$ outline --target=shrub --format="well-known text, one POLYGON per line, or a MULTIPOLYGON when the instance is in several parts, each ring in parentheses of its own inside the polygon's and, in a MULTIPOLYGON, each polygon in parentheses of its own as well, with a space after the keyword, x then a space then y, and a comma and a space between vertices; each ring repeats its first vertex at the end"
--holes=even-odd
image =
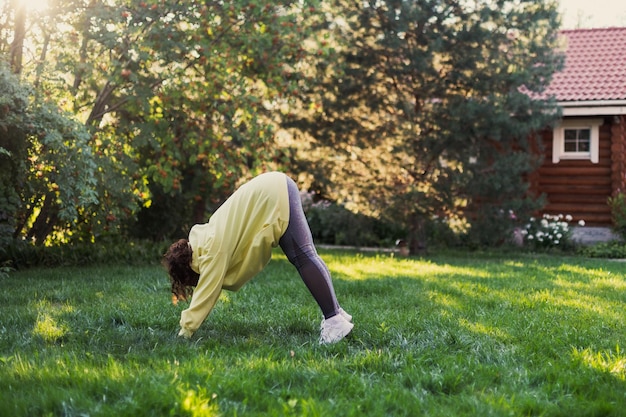
POLYGON ((586 246, 579 248, 578 252, 580 255, 595 258, 626 258, 626 246, 623 242, 615 241, 605 242, 598 243, 594 245, 586 246))
POLYGON ((303 204, 307 209, 306 214, 314 239, 318 243, 363 247, 367 246, 382 247, 392 246, 399 237, 403 237, 407 234, 400 227, 366 215, 355 213, 338 204, 323 200, 318 202, 303 204))
POLYGON ((99 264, 117 264, 130 265, 153 264, 160 262, 163 253, 167 250, 169 242, 133 241, 128 241, 120 239, 109 239, 96 243, 72 243, 49 246, 39 246, 22 241, 14 241, 0 250, 0 259, 1 271, 10 272, 13 268, 18 269, 41 266, 46 267, 67 266, 99 264))
POLYGON ((607 202, 610 208, 612 217, 614 231, 626 240, 626 195, 620 192, 614 196, 608 198, 607 202))
POLYGON ((507 244, 512 232, 517 224, 517 217, 513 210, 507 210, 497 207, 481 207, 480 213, 471 213, 469 221, 471 225, 465 233, 461 236, 461 240, 464 246, 473 249, 481 248, 498 247, 507 244))
POLYGON ((0 280, 9 276, 9 273, 13 271, 13 269, 10 265, 9 267, 9 262, 5 262, 4 264, 0 266, 0 280))

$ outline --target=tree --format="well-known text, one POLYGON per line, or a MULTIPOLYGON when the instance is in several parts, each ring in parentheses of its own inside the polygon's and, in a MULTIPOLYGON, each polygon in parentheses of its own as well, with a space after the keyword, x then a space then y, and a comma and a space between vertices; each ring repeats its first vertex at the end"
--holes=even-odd
POLYGON ((318 63, 317 78, 321 80, 307 95, 310 112, 304 117, 294 116, 284 124, 300 139, 309 137, 317 158, 309 162, 334 177, 335 191, 328 191, 331 196, 356 209, 399 221, 410 230, 410 247, 414 253, 425 243, 424 231, 428 223, 436 219, 469 225, 470 238, 481 244, 499 240, 513 225, 507 218, 510 212, 523 217, 540 203, 527 195, 524 177, 536 167, 538 142, 533 134, 559 116, 554 102, 534 98, 547 86, 553 72, 559 68, 561 57, 556 53, 558 20, 556 3, 537 0, 490 0, 471 2, 456 0, 433 0, 332 2, 333 19, 328 25, 328 37, 338 50, 336 60, 318 63), (499 226, 491 233, 485 233, 487 225, 499 226))
POLYGON ((30 84, 26 122, 22 127, 25 133, 20 140, 28 153, 11 155, 13 162, 26 169, 14 170, 15 184, 19 184, 19 209, 14 215, 12 236, 17 239, 25 239, 40 244, 53 241, 82 240, 90 241, 111 229, 115 222, 115 213, 123 212, 136 205, 132 184, 127 178, 128 167, 119 156, 122 145, 98 136, 98 130, 79 122, 80 111, 70 113, 75 91, 64 86, 67 79, 58 69, 72 43, 64 42, 67 29, 75 20, 78 2, 54 2, 54 8, 47 11, 29 14, 29 21, 20 21, 19 16, 24 14, 25 2, 6 2, 1 6, 9 12, 1 23, 0 50, 10 51, 11 69, 19 68, 24 85, 30 84), (15 16, 15 29, 11 30, 11 16, 15 16), (21 40, 17 43, 18 34, 21 40))
POLYGON ((290 151, 278 146, 275 138, 276 113, 282 103, 287 103, 298 80, 296 68, 307 56, 302 44, 307 35, 302 22, 317 12, 312 3, 282 4, 253 1, 235 1, 225 7, 220 4, 207 4, 187 10, 185 30, 165 35, 157 32, 147 37, 146 47, 152 51, 168 51, 177 55, 167 59, 183 64, 172 67, 165 83, 157 91, 148 108, 133 112, 134 120, 124 119, 123 123, 142 132, 136 139, 137 148, 143 161, 153 197, 152 206, 140 214, 139 231, 151 229, 151 233, 172 234, 176 225, 180 234, 193 223, 206 221, 207 215, 216 208, 241 180, 266 170, 282 168, 290 160, 290 151), (159 223, 170 230, 156 230, 153 221, 156 216, 168 221, 159 223), (163 42, 173 42, 175 47, 162 47, 163 42))
POLYGON ((21 207, 20 200, 20 191, 23 187, 28 170, 26 163, 28 153, 27 128, 30 117, 28 113, 29 99, 29 90, 20 84, 16 76, 0 60, 0 246, 4 247, 11 241, 16 225, 16 215, 21 207))
MULTIPOLYGON (((302 44, 308 35, 302 22, 317 13, 314 2, 268 2, 260 0, 241 0, 225 3, 220 2, 56 0, 48 11, 28 16, 25 34, 28 54, 24 55, 22 75, 34 84, 37 98, 82 122, 87 136, 75 129, 82 155, 92 155, 95 162, 92 188, 98 203, 78 209, 76 224, 69 225, 57 216, 61 211, 58 198, 47 198, 42 188, 35 188, 39 194, 29 197, 33 204, 50 204, 49 208, 38 206, 22 215, 24 227, 41 225, 41 233, 22 229, 21 234, 26 237, 49 234, 55 227, 68 230, 76 239, 91 240, 107 232, 134 231, 134 235, 159 239, 188 228, 187 222, 204 221, 209 214, 239 182, 265 169, 277 168, 290 158, 290 152, 275 145, 275 110, 289 101, 298 75, 297 68, 307 56, 302 44), (140 220, 139 226, 133 222, 137 214, 140 220)), ((11 20, 0 20, 0 50, 7 50, 11 40, 11 20)), ((70 148, 74 140, 63 140, 70 148)), ((57 197, 65 191, 54 190, 57 197)))
POLYGON ((90 137, 84 126, 62 113, 53 105, 33 101, 30 87, 22 84, 2 62, 0 68, 0 132, 0 157, 3 161, 0 173, 0 189, 2 193, 0 200, 0 240, 5 244, 16 237, 23 236, 38 243, 44 242, 49 235, 77 222, 81 212, 98 203, 95 187, 96 161, 88 144, 90 137))

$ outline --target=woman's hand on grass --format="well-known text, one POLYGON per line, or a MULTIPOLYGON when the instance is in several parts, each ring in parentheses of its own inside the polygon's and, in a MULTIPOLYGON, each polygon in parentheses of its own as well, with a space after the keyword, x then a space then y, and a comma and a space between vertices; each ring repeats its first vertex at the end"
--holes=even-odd
POLYGON ((183 337, 186 339, 190 339, 193 334, 193 333, 191 330, 183 328, 181 328, 178 334, 179 337, 183 337))

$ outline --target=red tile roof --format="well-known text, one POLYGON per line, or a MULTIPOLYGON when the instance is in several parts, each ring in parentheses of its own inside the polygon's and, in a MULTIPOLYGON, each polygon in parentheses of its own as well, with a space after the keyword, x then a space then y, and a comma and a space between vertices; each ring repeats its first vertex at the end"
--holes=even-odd
POLYGON ((554 95, 559 102, 574 101, 620 100, 626 99, 626 27, 620 28, 587 29, 565 30, 561 32, 565 39, 566 52, 563 71, 555 74, 546 94, 554 95))

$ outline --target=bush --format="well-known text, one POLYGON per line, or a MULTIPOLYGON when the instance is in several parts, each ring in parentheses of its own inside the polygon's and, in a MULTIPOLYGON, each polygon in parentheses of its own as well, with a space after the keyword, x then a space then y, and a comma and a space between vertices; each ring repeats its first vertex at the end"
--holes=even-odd
POLYGON ((0 268, 0 280, 9 276, 9 273, 13 271, 13 268, 8 265, 8 261, 5 265, 1 265, 0 268))
POLYGON ((582 247, 578 250, 579 255, 595 258, 626 258, 626 246, 623 242, 615 241, 609 242, 602 242, 594 245, 582 247))
POLYGON ((622 237, 622 239, 626 240, 626 195, 620 192, 614 196, 608 198, 607 202, 610 208, 612 216, 613 226, 614 231, 622 237))
POLYGON ((354 213, 340 205, 326 201, 321 201, 313 204, 305 204, 307 218, 315 241, 319 243, 363 247, 367 246, 382 247, 389 247, 394 245, 397 239, 406 235, 401 227, 361 214, 354 213))
POLYGON ((52 246, 38 246, 22 241, 14 241, 0 250, 0 264, 3 268, 18 269, 43 266, 44 267, 69 266, 99 264, 110 264, 114 263, 128 265, 152 264, 159 263, 169 244, 165 242, 156 243, 149 241, 127 241, 120 238, 96 243, 82 243, 60 244, 52 246))
POLYGON ((505 210, 501 208, 492 206, 485 206, 477 213, 472 213, 470 220, 471 227, 461 236, 461 241, 464 246, 471 249, 500 247, 507 244, 515 227, 517 221, 516 216, 512 210, 505 210))

